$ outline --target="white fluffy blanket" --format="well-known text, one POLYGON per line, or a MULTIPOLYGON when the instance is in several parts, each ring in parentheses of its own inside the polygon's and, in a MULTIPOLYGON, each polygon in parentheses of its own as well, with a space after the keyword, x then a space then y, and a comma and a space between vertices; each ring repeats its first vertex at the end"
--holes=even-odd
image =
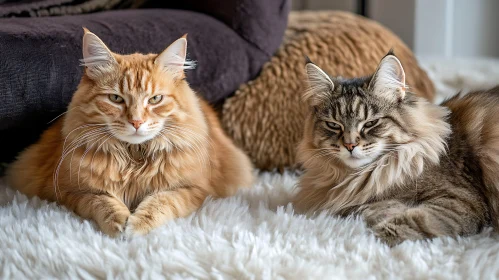
MULTIPOLYGON (((499 236, 488 229, 476 236, 455 239, 442 238, 427 242, 406 242, 392 249, 377 241, 360 220, 321 216, 310 219, 295 214, 288 203, 297 177, 291 173, 280 174, 262 173, 253 189, 242 191, 232 198, 206 201, 201 209, 189 217, 172 221, 144 237, 137 237, 129 240, 112 239, 102 235, 91 222, 82 220, 65 209, 38 199, 29 199, 0 183, 0 279, 80 278, 137 279, 185 278, 208 279, 377 279, 399 278, 422 279, 499 279, 499 236)), ((424 64, 433 79, 441 96, 454 92, 459 88, 484 88, 499 83, 499 61, 465 61, 451 62, 433 59, 424 64)))

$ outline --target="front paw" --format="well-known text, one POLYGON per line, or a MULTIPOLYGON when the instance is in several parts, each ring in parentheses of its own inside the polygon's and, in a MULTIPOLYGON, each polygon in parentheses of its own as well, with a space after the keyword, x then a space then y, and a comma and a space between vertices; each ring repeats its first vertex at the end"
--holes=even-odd
POLYGON ((140 236, 148 234, 154 228, 152 215, 143 213, 139 211, 131 215, 128 219, 127 224, 126 222, 125 234, 127 237, 140 236))
POLYGON ((102 221, 97 221, 98 224, 102 232, 112 237, 117 237, 125 230, 125 226, 130 215, 129 209, 123 209, 112 213, 106 217, 103 217, 102 221))
POLYGON ((402 217, 397 217, 381 222, 372 227, 372 229, 376 237, 389 246, 393 247, 407 240, 416 240, 424 238, 421 233, 414 229, 406 223, 402 217))
POLYGON ((368 227, 372 227, 385 221, 390 220, 398 216, 402 215, 407 208, 405 205, 398 201, 394 200, 388 200, 370 204, 360 207, 358 211, 361 213, 368 227))
POLYGON ((391 247, 393 247, 403 242, 404 240, 399 233, 399 231, 398 227, 393 224, 387 223, 383 223, 375 226, 372 229, 376 237, 384 243, 391 247))

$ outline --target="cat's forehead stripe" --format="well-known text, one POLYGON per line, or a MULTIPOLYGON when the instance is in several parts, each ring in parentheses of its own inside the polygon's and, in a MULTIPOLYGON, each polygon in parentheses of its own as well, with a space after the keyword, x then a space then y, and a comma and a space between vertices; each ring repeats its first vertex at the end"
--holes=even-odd
POLYGON ((128 70, 124 72, 123 77, 124 84, 123 87, 124 91, 129 91, 130 88, 132 88, 132 78, 129 72, 129 70, 128 70))
POLYGON ((347 112, 346 111, 346 106, 344 105, 347 105, 343 102, 342 101, 339 105, 341 106, 339 106, 340 110, 340 114, 343 116, 345 116, 347 112))
POLYGON ((360 102, 360 98, 356 97, 355 96, 354 102, 352 104, 352 111, 356 112, 357 110, 358 112, 358 107, 360 102))
POLYGON ((370 106, 369 106, 365 103, 364 102, 360 108, 358 109, 362 110, 362 118, 363 120, 368 119, 371 114, 371 110, 370 106))
POLYGON ((140 87, 146 91, 147 93, 148 89, 148 81, 150 76, 148 71, 144 70, 143 70, 141 74, 140 85, 140 87))
POLYGON ((338 118, 342 116, 343 115, 341 111, 341 107, 340 104, 337 103, 334 105, 336 110, 336 114, 338 118))
POLYGON ((123 73, 119 86, 121 92, 129 92, 135 90, 144 91, 150 93, 154 93, 155 87, 152 77, 152 72, 148 69, 136 70, 126 69, 123 73))
POLYGON ((122 75, 120 81, 120 87, 119 85, 120 89, 120 92, 125 92, 126 89, 128 89, 128 81, 126 75, 122 75))
POLYGON ((339 121, 346 118, 354 118, 358 120, 364 120, 368 119, 373 115, 375 115, 378 110, 376 106, 372 104, 370 106, 365 97, 364 97, 358 95, 354 96, 344 97, 338 99, 334 102, 329 103, 325 111, 329 117, 339 121))

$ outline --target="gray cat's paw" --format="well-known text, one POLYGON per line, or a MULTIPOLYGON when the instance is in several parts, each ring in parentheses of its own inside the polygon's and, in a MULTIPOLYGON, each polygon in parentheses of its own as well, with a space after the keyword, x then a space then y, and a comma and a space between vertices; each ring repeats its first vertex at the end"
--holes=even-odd
POLYGON ((372 227, 372 229, 376 237, 389 246, 393 247, 407 240, 416 240, 424 238, 421 233, 414 229, 408 224, 404 221, 406 220, 402 217, 395 217, 385 221, 381 222, 372 227))
POLYGON ((402 215, 407 208, 407 206, 400 202, 395 200, 389 200, 385 201, 382 201, 366 205, 360 208, 359 212, 361 212, 364 220, 368 226, 368 227, 372 227, 378 224, 391 219, 397 216, 402 215))
POLYGON ((389 223, 383 223, 375 226, 372 229, 376 237, 386 244, 391 247, 395 246, 401 243, 406 240, 400 235, 399 230, 399 226, 394 225, 389 223))

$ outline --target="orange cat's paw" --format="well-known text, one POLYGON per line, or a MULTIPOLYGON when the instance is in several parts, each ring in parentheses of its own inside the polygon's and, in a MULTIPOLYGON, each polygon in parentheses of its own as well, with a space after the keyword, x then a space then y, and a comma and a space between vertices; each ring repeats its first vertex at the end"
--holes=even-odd
POLYGON ((125 235, 128 237, 145 235, 149 233, 154 227, 152 218, 150 214, 141 215, 140 212, 136 212, 128 218, 126 225, 125 231, 125 235))
POLYGON ((130 211, 129 213, 128 209, 125 209, 121 211, 117 211, 111 214, 98 223, 101 230, 103 232, 108 235, 112 237, 116 237, 120 235, 125 229, 125 226, 127 222, 127 220, 130 216, 130 211))

